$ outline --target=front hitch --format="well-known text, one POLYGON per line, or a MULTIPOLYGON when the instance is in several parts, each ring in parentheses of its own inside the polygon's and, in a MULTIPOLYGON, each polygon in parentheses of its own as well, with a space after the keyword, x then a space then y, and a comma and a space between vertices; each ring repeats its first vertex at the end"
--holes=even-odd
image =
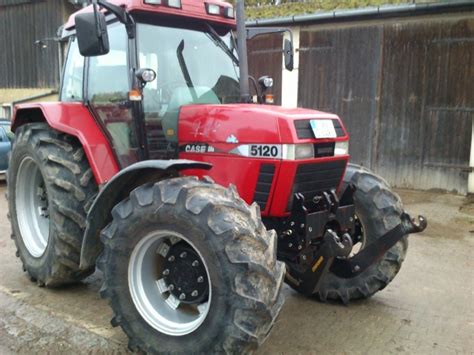
POLYGON ((387 251, 406 235, 421 232, 427 228, 427 220, 422 216, 418 216, 418 220, 413 219, 404 211, 400 217, 401 221, 397 226, 373 242, 368 245, 353 257, 349 257, 352 247, 352 241, 349 234, 345 233, 341 238, 331 230, 327 230, 324 235, 320 250, 314 257, 312 265, 304 272, 300 276, 301 292, 308 295, 312 295, 318 289, 320 281, 324 279, 325 274, 329 271, 338 277, 346 279, 356 277, 382 258, 387 251))
POLYGON ((410 234, 419 233, 425 230, 427 226, 427 222, 426 218, 422 216, 418 216, 418 220, 413 219, 405 212, 403 212, 400 217, 401 221, 400 224, 373 242, 368 245, 353 257, 344 259, 335 259, 331 267, 331 272, 337 276, 343 278, 352 278, 358 275, 364 271, 382 258, 384 254, 406 235, 410 234))
POLYGON ((404 212, 402 215, 402 221, 405 220, 408 225, 407 230, 407 234, 412 234, 419 233, 425 230, 427 226, 427 222, 426 218, 420 215, 418 217, 418 221, 414 221, 416 220, 411 218, 408 214, 404 212))

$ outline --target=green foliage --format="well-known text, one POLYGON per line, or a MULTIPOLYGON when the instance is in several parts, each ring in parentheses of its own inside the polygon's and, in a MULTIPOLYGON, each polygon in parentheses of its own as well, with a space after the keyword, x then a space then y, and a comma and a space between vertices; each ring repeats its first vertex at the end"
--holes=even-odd
POLYGON ((279 0, 280 5, 275 5, 276 0, 246 0, 245 3, 247 8, 246 13, 248 19, 270 18, 275 17, 281 17, 319 12, 322 11, 329 11, 337 9, 350 9, 364 7, 376 6, 390 4, 397 4, 409 2, 413 0, 302 0, 298 1, 292 0, 279 0))

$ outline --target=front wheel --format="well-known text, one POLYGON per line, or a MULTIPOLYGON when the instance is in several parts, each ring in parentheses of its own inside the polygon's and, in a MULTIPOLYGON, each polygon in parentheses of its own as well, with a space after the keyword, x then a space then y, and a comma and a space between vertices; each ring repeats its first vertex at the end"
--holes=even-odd
MULTIPOLYGON (((354 245, 352 255, 382 236, 401 223, 400 217, 403 212, 403 207, 400 197, 390 189, 389 185, 384 180, 367 169, 357 165, 349 164, 343 181, 342 192, 350 184, 355 186, 356 190, 353 195, 358 227, 352 236, 354 245)), ((321 280, 315 295, 320 301, 340 301, 346 304, 353 300, 367 298, 386 287, 395 277, 400 269, 406 255, 408 246, 407 236, 405 236, 383 255, 383 257, 363 272, 352 278, 340 278, 330 271, 321 280)), ((301 285, 296 285, 289 281, 289 285, 298 291, 301 285)))
POLYGON ((129 346, 132 350, 140 350, 152 353, 245 353, 255 349, 268 335, 283 304, 283 299, 280 292, 285 270, 284 265, 276 260, 275 234, 266 231, 262 224, 257 206, 248 207, 232 189, 226 189, 214 184, 187 177, 182 177, 144 185, 133 191, 129 198, 118 204, 112 211, 113 221, 102 233, 101 239, 104 244, 104 252, 97 266, 104 271, 104 284, 102 295, 109 299, 114 312, 113 326, 120 325, 130 339, 129 346))

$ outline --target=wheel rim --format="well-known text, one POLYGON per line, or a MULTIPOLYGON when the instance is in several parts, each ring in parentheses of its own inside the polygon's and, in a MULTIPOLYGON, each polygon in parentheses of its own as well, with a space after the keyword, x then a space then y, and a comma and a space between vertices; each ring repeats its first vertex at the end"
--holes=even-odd
MULTIPOLYGON (((128 270, 129 289, 134 304, 140 314, 147 323, 160 332, 172 336, 183 336, 196 330, 204 321, 210 309, 212 289, 207 265, 199 251, 189 240, 182 235, 171 231, 164 230, 149 234, 140 241, 135 247, 130 258, 128 270), (200 285, 205 283, 207 290, 206 297, 195 302, 186 302, 180 294, 177 298, 178 285, 171 284, 167 278, 169 271, 166 267, 174 257, 173 250, 178 245, 185 245, 188 250, 192 249, 198 259, 191 261, 194 265, 198 262, 205 275, 198 275, 200 285)), ((191 293, 187 292, 186 298, 192 298, 191 293)))
POLYGON ((29 253, 36 258, 41 257, 44 253, 48 245, 50 224, 48 196, 43 177, 39 168, 35 161, 30 157, 25 157, 20 164, 17 176, 16 189, 16 211, 21 237, 29 253))

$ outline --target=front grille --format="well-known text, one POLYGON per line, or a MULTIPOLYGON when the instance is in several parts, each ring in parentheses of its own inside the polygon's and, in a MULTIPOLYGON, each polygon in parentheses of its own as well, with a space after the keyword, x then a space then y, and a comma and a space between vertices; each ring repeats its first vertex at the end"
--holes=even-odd
MULTIPOLYGON (((298 139, 313 139, 315 138, 311 127, 310 122, 312 120, 295 120, 294 123, 298 139)), ((339 120, 335 119, 332 119, 337 136, 338 137, 342 137, 344 136, 344 132, 341 124, 339 120)))
POLYGON ((330 161, 332 162, 320 163, 302 164, 298 166, 294 180, 293 188, 288 207, 289 211, 291 208, 293 197, 295 193, 301 193, 304 197, 305 202, 311 202, 315 196, 324 191, 328 191, 337 188, 343 176, 345 170, 346 162, 345 160, 330 161))
POLYGON ((275 171, 275 167, 274 164, 261 164, 257 183, 253 200, 259 205, 262 211, 264 211, 266 207, 268 200, 272 184, 275 171))

